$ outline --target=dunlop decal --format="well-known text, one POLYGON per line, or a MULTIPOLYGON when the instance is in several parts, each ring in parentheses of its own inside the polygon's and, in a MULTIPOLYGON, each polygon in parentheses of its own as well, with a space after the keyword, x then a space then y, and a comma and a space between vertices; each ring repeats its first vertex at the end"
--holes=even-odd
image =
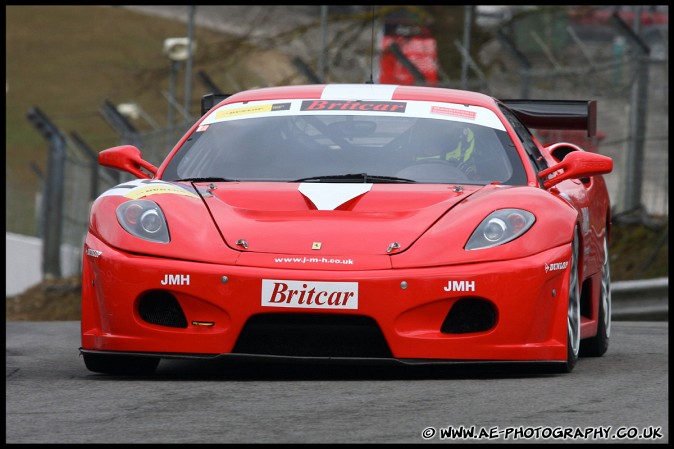
POLYGON ((131 199, 137 199, 148 196, 156 194, 168 193, 169 194, 175 194, 189 196, 195 198, 199 198, 197 195, 184 189, 183 188, 166 184, 168 185, 163 185, 149 186, 137 188, 133 190, 124 196, 131 199))
POLYGON ((545 267, 545 272, 547 273, 551 271, 563 270, 567 268, 569 264, 568 260, 563 262, 559 262, 547 264, 546 262, 545 267))
POLYGON ((163 181, 143 179, 144 180, 134 180, 120 184, 104 192, 100 197, 107 196, 123 196, 132 199, 137 199, 146 196, 163 193, 176 194, 199 198, 199 196, 189 187, 168 183, 163 181))
POLYGON ((277 104, 267 104, 241 107, 232 109, 223 109, 216 112, 215 118, 219 119, 236 116, 269 112, 274 111, 289 110, 291 103, 279 103, 277 104))

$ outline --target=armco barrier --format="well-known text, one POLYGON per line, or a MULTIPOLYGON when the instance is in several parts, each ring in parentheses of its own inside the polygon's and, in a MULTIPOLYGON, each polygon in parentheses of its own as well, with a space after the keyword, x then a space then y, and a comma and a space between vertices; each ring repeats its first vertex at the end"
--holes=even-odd
POLYGON ((646 320, 668 321, 668 277, 651 279, 613 282, 611 286, 612 296, 612 319, 622 321, 629 320, 648 321, 646 320))
MULTIPOLYGON (((612 295, 612 319, 619 320, 659 320, 668 320, 668 277, 643 280, 619 281, 611 283, 612 295)), ((21 293, 41 281, 42 275, 40 268, 41 252, 41 239, 10 233, 6 233, 6 296, 12 296, 21 293)), ((66 275, 75 274, 80 268, 80 248, 67 247, 61 250, 62 264, 66 275)))

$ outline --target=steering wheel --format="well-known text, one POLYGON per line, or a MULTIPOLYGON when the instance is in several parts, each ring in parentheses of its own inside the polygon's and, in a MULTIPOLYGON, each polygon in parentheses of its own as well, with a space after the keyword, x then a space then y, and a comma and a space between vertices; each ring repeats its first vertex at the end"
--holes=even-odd
POLYGON ((396 176, 423 182, 442 183, 460 183, 469 182, 469 177, 454 162, 440 159, 428 159, 414 162, 398 172, 396 176))

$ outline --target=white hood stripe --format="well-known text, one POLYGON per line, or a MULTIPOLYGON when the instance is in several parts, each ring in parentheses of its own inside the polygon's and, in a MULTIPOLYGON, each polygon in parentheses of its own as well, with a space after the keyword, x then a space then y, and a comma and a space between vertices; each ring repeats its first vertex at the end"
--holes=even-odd
POLYGON ((398 85, 357 84, 347 84, 345 85, 329 85, 325 87, 321 95, 321 99, 348 100, 391 100, 394 92, 398 85))
POLYGON ((357 197, 369 191, 372 187, 372 183, 301 183, 298 190, 315 205, 318 210, 333 210, 352 199, 357 197))

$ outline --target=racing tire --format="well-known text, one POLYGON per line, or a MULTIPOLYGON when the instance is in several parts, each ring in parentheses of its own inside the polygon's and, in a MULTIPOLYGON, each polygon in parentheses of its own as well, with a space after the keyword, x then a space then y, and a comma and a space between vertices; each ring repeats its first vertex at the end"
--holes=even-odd
POLYGON ((569 288, 567 306, 567 360, 559 365, 559 372, 566 373, 570 373, 574 368, 578 359, 580 350, 580 296, 579 273, 579 236, 578 227, 574 231, 574 237, 572 243, 572 251, 569 280, 569 288))
POLYGON ((161 358, 155 357, 119 355, 97 354, 92 354, 84 353, 83 356, 85 365, 89 371, 106 374, 127 375, 135 375, 139 376, 152 374, 156 369, 161 358))
POLYGON ((608 348, 611 328, 611 309, 612 305, 611 294, 611 288, 610 267, 607 238, 605 236, 604 241, 604 257, 601 276, 601 291, 599 303, 598 322, 597 332, 596 336, 582 341, 580 356, 599 357, 605 354, 608 348))

